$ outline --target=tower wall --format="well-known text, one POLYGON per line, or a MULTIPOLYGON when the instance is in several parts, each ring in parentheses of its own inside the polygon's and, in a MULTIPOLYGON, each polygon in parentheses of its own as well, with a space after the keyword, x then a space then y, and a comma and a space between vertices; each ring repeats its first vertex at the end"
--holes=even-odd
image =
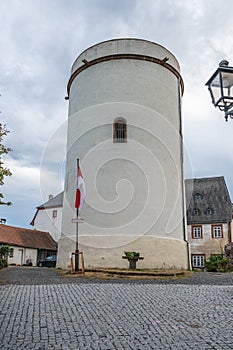
POLYGON ((179 71, 179 64, 173 55, 164 47, 148 41, 135 39, 118 39, 101 43, 89 48, 78 57, 73 66, 68 86, 69 108, 66 171, 62 226, 62 238, 59 243, 58 266, 67 267, 68 252, 74 250, 77 235, 76 224, 71 223, 71 219, 77 215, 74 206, 77 171, 75 159, 79 159, 87 191, 86 203, 81 214, 85 222, 78 225, 78 237, 79 247, 84 253, 86 265, 94 267, 127 267, 127 261, 122 259, 123 251, 138 251, 145 258, 139 262, 138 267, 177 267, 187 268, 188 264, 187 246, 185 239, 182 162, 181 108, 180 107, 183 84, 179 71), (122 117, 127 123, 127 136, 123 142, 114 142, 114 122, 122 117))

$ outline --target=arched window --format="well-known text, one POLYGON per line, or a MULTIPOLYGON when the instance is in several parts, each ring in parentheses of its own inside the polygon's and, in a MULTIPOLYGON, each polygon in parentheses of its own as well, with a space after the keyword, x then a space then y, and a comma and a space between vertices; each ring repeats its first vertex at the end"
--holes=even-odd
POLYGON ((123 118, 117 118, 114 120, 113 127, 113 142, 118 143, 126 143, 127 141, 127 124, 125 119, 123 118))

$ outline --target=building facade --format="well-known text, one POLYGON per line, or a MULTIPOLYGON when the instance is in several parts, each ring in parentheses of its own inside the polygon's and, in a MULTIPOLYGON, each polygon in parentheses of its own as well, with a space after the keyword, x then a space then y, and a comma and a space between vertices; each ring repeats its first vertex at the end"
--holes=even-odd
POLYGON ((35 229, 41 231, 49 232, 50 234, 57 243, 61 236, 61 228, 62 216, 63 196, 63 192, 62 192, 55 196, 49 195, 48 201, 41 205, 36 208, 36 212, 30 224, 35 229))
POLYGON ((193 268, 203 268, 205 265, 205 260, 213 255, 217 255, 224 251, 225 245, 231 241, 232 206, 231 201, 224 177, 213 177, 211 178, 190 179, 185 181, 186 188, 187 214, 187 224, 188 238, 190 245, 191 263, 193 268))
POLYGON ((144 40, 134 39, 117 39, 100 43, 89 48, 82 53, 73 64, 68 85, 68 94, 69 106, 65 186, 63 204, 61 236, 58 247, 58 267, 67 268, 69 252, 74 251, 78 241, 78 248, 84 252, 86 266, 96 267, 127 267, 127 263, 122 257, 123 251, 139 251, 144 258, 140 263, 140 267, 167 267, 188 268, 188 256, 185 226, 184 194, 182 147, 181 102, 183 83, 178 62, 172 53, 158 44, 144 40), (85 205, 81 214, 85 222, 77 225, 71 221, 77 216, 74 206, 77 175, 77 158, 82 170, 87 192, 85 205))
POLYGON ((8 259, 8 264, 21 265, 25 265, 30 262, 33 266, 36 266, 39 259, 43 259, 50 255, 56 255, 57 251, 57 245, 56 243, 48 232, 45 232, 18 227, 11 226, 3 224, 0 224, 0 245, 8 245, 11 249, 11 253, 8 259))

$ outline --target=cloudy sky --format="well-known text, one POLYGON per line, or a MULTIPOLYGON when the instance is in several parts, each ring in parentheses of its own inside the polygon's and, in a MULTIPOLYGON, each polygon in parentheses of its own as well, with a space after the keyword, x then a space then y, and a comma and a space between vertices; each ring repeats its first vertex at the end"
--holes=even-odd
POLYGON ((29 227, 37 206, 46 201, 49 193, 56 194, 63 190, 64 161, 65 155, 67 110, 69 104, 65 100, 67 83, 69 78, 71 65, 80 53, 91 45, 108 39, 124 37, 135 37, 149 40, 163 45, 176 56, 180 64, 185 86, 183 101, 183 123, 184 145, 191 161, 192 175, 196 177, 224 175, 233 201, 233 155, 231 142, 233 138, 233 119, 226 123, 222 112, 214 108, 205 84, 222 59, 227 59, 233 66, 233 27, 232 23, 233 1, 228 0, 50 0, 0 0, 0 100, 1 122, 6 123, 10 133, 4 141, 5 145, 10 146, 13 150, 3 161, 12 171, 14 176, 6 179, 5 184, 1 189, 7 201, 13 201, 12 207, 0 206, 0 218, 6 218, 9 225, 29 227), (45 158, 50 148, 50 159, 45 158))

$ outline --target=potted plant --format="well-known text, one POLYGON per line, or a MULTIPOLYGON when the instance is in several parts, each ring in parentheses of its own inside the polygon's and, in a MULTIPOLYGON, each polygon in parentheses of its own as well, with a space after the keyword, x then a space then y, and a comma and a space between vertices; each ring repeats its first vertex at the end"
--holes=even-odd
POLYGON ((131 251, 125 251, 125 256, 122 256, 123 259, 128 259, 129 263, 129 269, 136 269, 136 264, 139 259, 145 259, 142 257, 140 257, 140 253, 139 252, 131 251))

